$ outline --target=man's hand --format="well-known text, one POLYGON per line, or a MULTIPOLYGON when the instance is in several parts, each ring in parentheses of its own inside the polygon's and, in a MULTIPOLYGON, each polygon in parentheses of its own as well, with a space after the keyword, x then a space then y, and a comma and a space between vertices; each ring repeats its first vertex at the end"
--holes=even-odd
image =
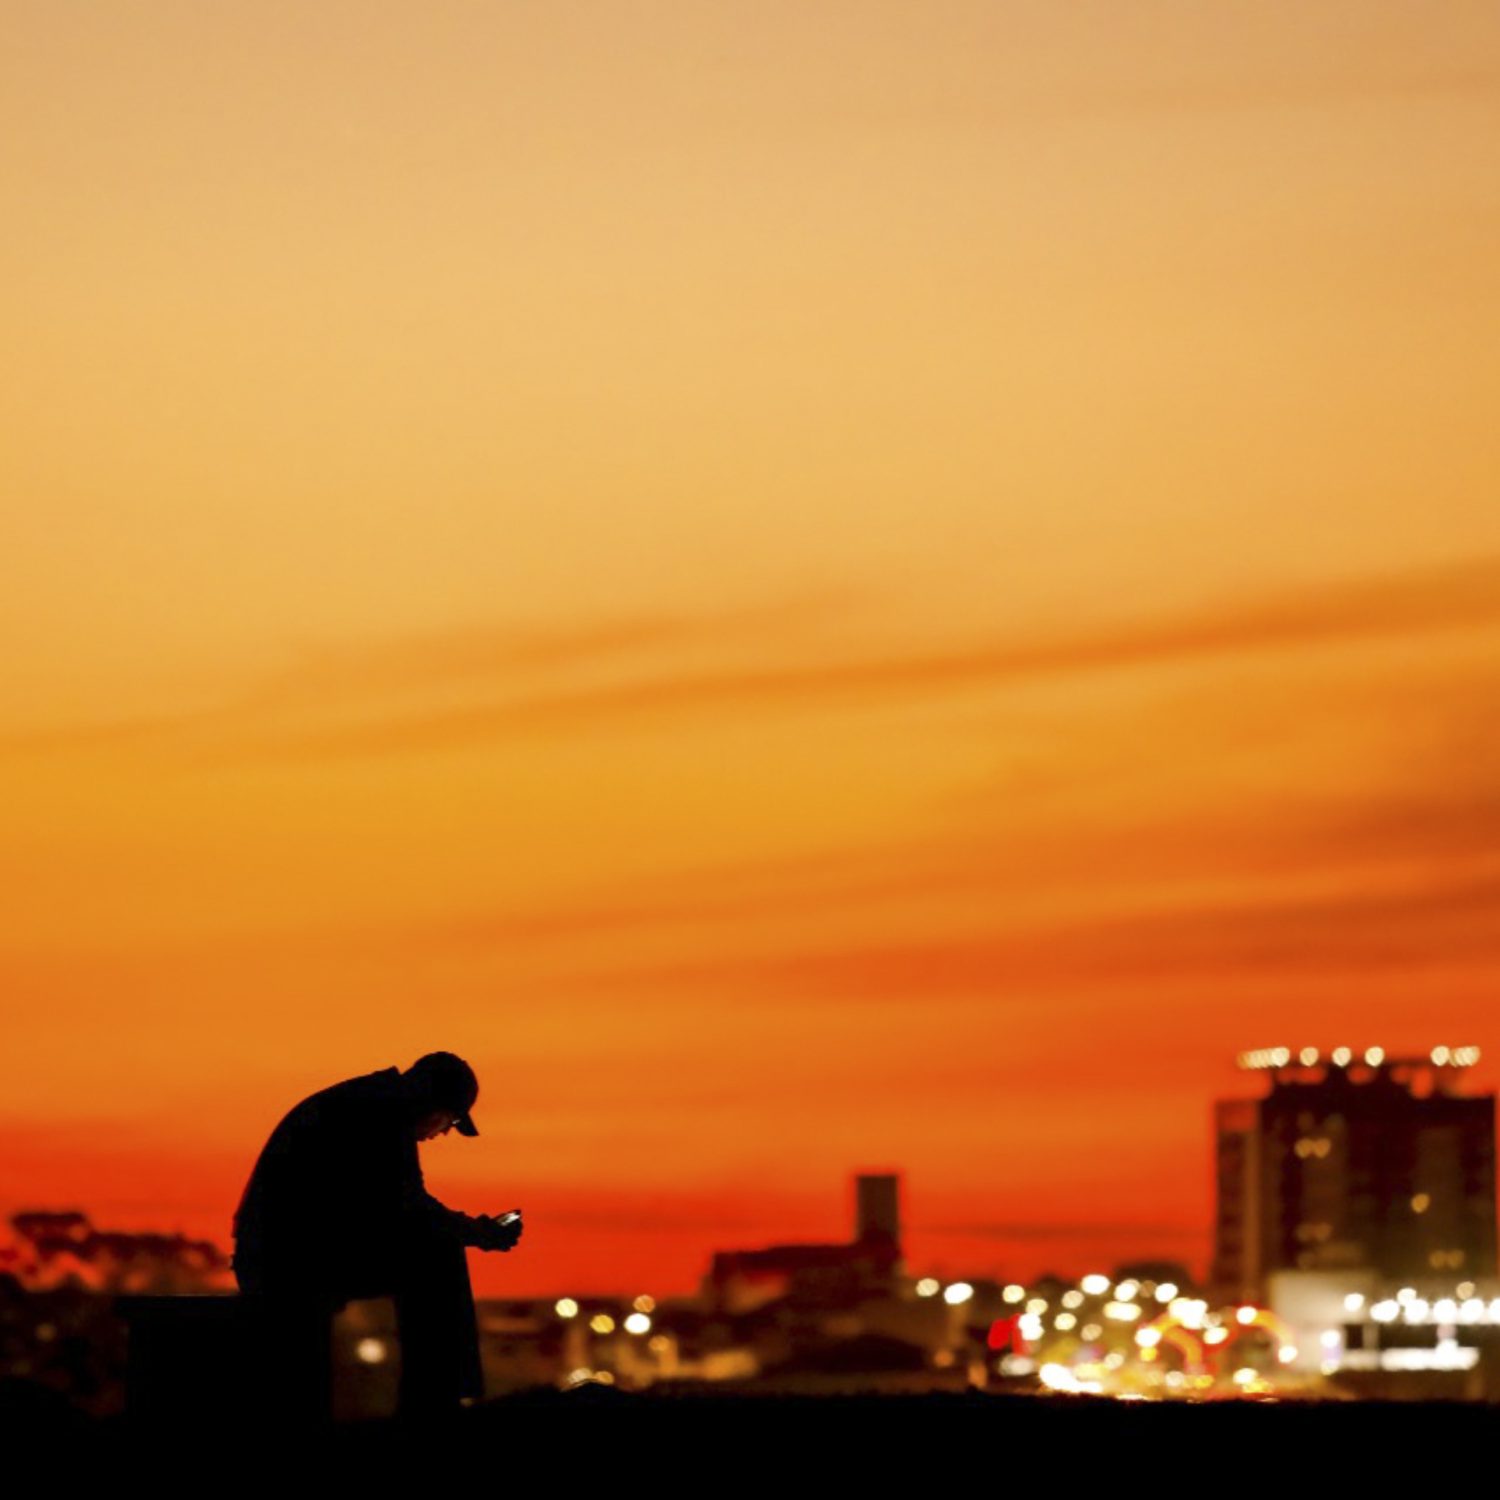
POLYGON ((523 1226, 519 1217, 503 1225, 496 1216, 479 1216, 480 1229, 476 1242, 479 1249, 508 1251, 512 1249, 521 1237, 523 1226))

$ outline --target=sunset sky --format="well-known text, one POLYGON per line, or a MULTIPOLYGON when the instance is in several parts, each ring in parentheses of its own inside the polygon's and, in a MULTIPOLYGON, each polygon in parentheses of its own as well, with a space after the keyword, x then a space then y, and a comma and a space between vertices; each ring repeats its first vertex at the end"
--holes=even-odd
POLYGON ((1212 1099, 1246 1089, 1233 1055, 1260 1045, 1489 1046, 1474 1085, 1500 1078, 1500 12, 1490 0, 1068 0, 477 0, 7 4, 0 62, 0 300, 4 300, 0 872, 0 1209, 81 1207, 106 1227, 180 1229, 220 1240, 264 1135, 308 1091, 442 1047, 472 1060, 481 1135, 423 1147, 428 1187, 467 1212, 526 1209, 522 1247, 473 1260, 480 1293, 689 1290, 715 1248, 845 1236, 856 1169, 900 1169, 912 1269, 1025 1276, 1208 1253, 1212 1099))

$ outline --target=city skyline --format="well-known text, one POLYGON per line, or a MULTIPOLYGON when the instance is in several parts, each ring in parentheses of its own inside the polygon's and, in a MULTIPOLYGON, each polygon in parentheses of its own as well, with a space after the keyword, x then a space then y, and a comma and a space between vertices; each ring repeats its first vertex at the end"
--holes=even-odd
MULTIPOLYGON (((856 1249, 867 1255, 869 1236, 888 1241, 895 1260, 911 1277, 1031 1282, 1128 1275, 1130 1265, 1173 1264, 1192 1284, 1214 1289, 1228 1299, 1263 1300, 1269 1272, 1323 1265, 1325 1254, 1285 1249, 1304 1240, 1294 1215, 1278 1225, 1263 1250, 1248 1247, 1271 1207, 1258 1201, 1284 1170, 1258 1140, 1270 1128, 1266 1112, 1282 1101, 1283 1125, 1292 1119, 1285 1101, 1305 1095, 1319 1111, 1333 1110, 1335 1133, 1356 1132, 1330 1157, 1330 1142, 1311 1137, 1315 1116, 1298 1113, 1300 1139, 1282 1138, 1280 1151, 1302 1157, 1302 1146, 1321 1145, 1335 1176, 1316 1190, 1324 1210, 1336 1212, 1338 1233, 1377 1233, 1383 1246, 1388 1214, 1438 1210, 1430 1224, 1443 1224, 1478 1256, 1453 1261, 1456 1274, 1492 1278, 1495 1240, 1495 1094, 1475 1091, 1466 1076, 1483 1060, 1480 1046, 1443 1044, 1407 1056, 1380 1046, 1265 1047, 1239 1051, 1234 1062, 1239 1071, 1272 1079, 1271 1093, 1213 1100, 1213 1216, 1206 1230, 1211 1251, 1200 1261, 1145 1238, 1128 1251, 1090 1260, 994 1263, 982 1254, 957 1264, 931 1255, 932 1226, 917 1226, 914 1240, 903 1208, 907 1175, 899 1168, 863 1169, 845 1173, 846 1234, 815 1238, 778 1235, 770 1224, 744 1225, 747 1243, 735 1251, 715 1242, 692 1285, 658 1274, 610 1284, 533 1285, 527 1277, 508 1277, 494 1296, 636 1296, 644 1286, 664 1297, 701 1294, 739 1263, 768 1269, 810 1253, 815 1262, 856 1249), (1406 1185, 1401 1202, 1361 1209, 1345 1224, 1347 1185, 1328 1194, 1349 1168, 1343 1153, 1354 1145, 1366 1171, 1398 1148, 1417 1153, 1382 1169, 1406 1185), (1460 1229, 1455 1204, 1433 1200, 1440 1182, 1483 1211, 1479 1224, 1460 1229), (1459 1171, 1456 1143, 1442 1139, 1460 1118, 1477 1156, 1459 1171), (1384 1080, 1383 1105, 1364 1095, 1374 1080, 1384 1080), (1359 1105, 1351 1121, 1336 1112, 1359 1105), (1424 1139, 1423 1121, 1436 1133, 1424 1139)), ((0 1268, 49 1286, 79 1275, 84 1285, 103 1288, 136 1256, 187 1256, 219 1286, 229 1287, 228 1246, 150 1230, 141 1233, 94 1226, 80 1209, 34 1208, 14 1217, 22 1235, 0 1245, 0 1268), (63 1256, 25 1271, 37 1233, 63 1256), (87 1242, 85 1254, 67 1254, 79 1240, 87 1242)), ((1383 1248, 1351 1242, 1325 1262, 1332 1267, 1367 1267, 1390 1279, 1400 1273, 1383 1248)), ((1423 1278, 1443 1269, 1413 1263, 1408 1272, 1423 1278)), ((1113 1231, 1084 1221, 1073 1227, 1085 1234, 1113 1231)), ((892 1271, 883 1251, 875 1257, 882 1276, 892 1271)), ((486 1268, 483 1256, 471 1256, 476 1272, 486 1268)), ((501 1278, 479 1276, 481 1286, 501 1278)))
POLYGON ((1354 0, 1233 6, 770 0, 630 5, 151 4, 83 9, 19 0, 0 62, 1 167, 19 227, 0 244, 0 294, 19 354, 3 371, 7 521, 0 708, 2 1218, 24 1209, 82 1210, 100 1224, 228 1242, 230 1216, 261 1141, 297 1099, 339 1080, 451 1048, 477 1069, 479 1137, 423 1147, 428 1187, 468 1213, 526 1209, 525 1245, 473 1263, 478 1293, 688 1287, 716 1245, 838 1236, 849 1173, 896 1164, 909 1184, 910 1250, 935 1267, 1080 1273, 1149 1253, 1207 1266, 1213 1217, 1212 1109, 1245 1047, 1481 1045, 1475 1088, 1500 1081, 1487 1024, 1500 976, 1500 786, 1495 767, 1500 558, 1493 416, 1500 393, 1499 21, 1492 8, 1354 0))

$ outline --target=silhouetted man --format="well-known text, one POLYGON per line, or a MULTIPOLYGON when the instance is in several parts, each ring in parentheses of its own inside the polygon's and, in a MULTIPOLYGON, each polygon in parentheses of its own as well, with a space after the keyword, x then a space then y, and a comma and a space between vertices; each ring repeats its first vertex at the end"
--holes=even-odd
POLYGON ((426 1191, 416 1145, 456 1129, 467 1137, 479 1134, 470 1115, 479 1087, 470 1066, 451 1052, 426 1054, 403 1072, 393 1066, 325 1088, 303 1100, 280 1121, 260 1153, 235 1214, 233 1270, 242 1293, 253 1298, 280 1368, 273 1377, 302 1384, 290 1404, 318 1411, 326 1396, 327 1343, 330 1318, 352 1299, 393 1297, 401 1348, 400 1410, 406 1415, 451 1411, 465 1398, 483 1395, 474 1304, 464 1246, 509 1251, 521 1236, 521 1223, 453 1211, 426 1191))

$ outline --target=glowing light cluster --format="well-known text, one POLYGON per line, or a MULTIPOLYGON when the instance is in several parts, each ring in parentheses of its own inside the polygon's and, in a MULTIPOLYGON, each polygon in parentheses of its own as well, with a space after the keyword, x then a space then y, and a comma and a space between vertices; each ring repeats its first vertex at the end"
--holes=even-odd
POLYGON ((1444 1341, 1435 1348, 1398 1348, 1375 1351, 1362 1350, 1348 1351, 1340 1363, 1343 1368, 1394 1370, 1465 1370, 1474 1368, 1479 1363, 1480 1351, 1475 1347, 1458 1345, 1451 1341, 1444 1341))
POLYGON ((1480 1061, 1481 1053, 1480 1047, 1471 1045, 1458 1047, 1437 1046, 1432 1050, 1431 1061, 1437 1066, 1469 1067, 1480 1061))
MULTIPOLYGON (((1290 1327, 1271 1310, 1244 1303, 1212 1310, 1205 1299, 1183 1295, 1178 1284, 1125 1277, 1118 1282, 1095 1273, 1053 1299, 1030 1295, 1017 1284, 1010 1300, 1023 1304, 994 1326, 1007 1329, 1006 1338, 990 1341, 998 1357, 1013 1336, 1011 1355, 997 1359, 997 1372, 1014 1376, 1029 1368, 1047 1389, 1058 1391, 1096 1390, 1123 1399, 1193 1399, 1216 1386, 1231 1386, 1236 1394, 1275 1400, 1280 1382, 1301 1357, 1290 1327), (1271 1339, 1270 1357, 1280 1369, 1267 1373, 1224 1355, 1241 1337, 1257 1332, 1271 1339)), ((1422 1305, 1413 1289, 1405 1288, 1402 1297, 1412 1304, 1409 1316, 1451 1314, 1457 1322, 1467 1305, 1476 1314, 1485 1305, 1471 1295, 1466 1305, 1460 1296, 1422 1305)), ((1344 1353, 1342 1334, 1334 1329, 1319 1349, 1325 1374, 1338 1370, 1344 1353)), ((1390 1300, 1398 1316, 1406 1303, 1390 1300)), ((1473 1294, 1475 1286, 1465 1283, 1460 1290, 1473 1294)))
POLYGON ((1198 1330, 1203 1328, 1208 1311, 1208 1305, 1206 1300, 1182 1297, 1176 1297, 1169 1305, 1168 1311, 1181 1325, 1191 1330, 1198 1330))
POLYGON ((1284 1067, 1290 1062, 1291 1054, 1290 1049, 1283 1048, 1249 1050, 1238 1055, 1238 1064, 1242 1069, 1255 1070, 1284 1067))
POLYGON ((1093 1380, 1082 1380, 1067 1366, 1054 1363, 1048 1363, 1041 1366, 1037 1372, 1040 1382, 1051 1390, 1061 1392, 1098 1394, 1103 1390, 1100 1382, 1093 1380))
MULTIPOLYGON (((1288 1067, 1294 1058, 1303 1066, 1316 1066, 1324 1056, 1318 1048, 1307 1046, 1296 1050, 1286 1047, 1254 1049, 1240 1053, 1237 1058, 1238 1067, 1247 1070, 1273 1070, 1288 1067)), ((1439 1045, 1431 1050, 1429 1057, 1433 1066, 1464 1068, 1470 1067, 1481 1061, 1481 1049, 1474 1045, 1457 1046, 1439 1045)), ((1327 1057, 1334 1066, 1342 1068, 1350 1066, 1359 1054, 1349 1046, 1340 1046, 1331 1050, 1327 1057)), ((1363 1062, 1370 1067, 1380 1067, 1388 1058, 1384 1048, 1374 1045, 1363 1052, 1363 1062)))
MULTIPOLYGON (((1382 1298, 1369 1307, 1369 1316, 1378 1323, 1393 1323, 1399 1320, 1411 1325, 1436 1324, 1500 1324, 1500 1298, 1494 1298, 1487 1303, 1479 1297, 1445 1297, 1430 1301, 1417 1295, 1413 1288, 1402 1288, 1395 1298, 1382 1298)), ((1352 1312, 1360 1311, 1359 1306, 1351 1306, 1352 1297, 1345 1300, 1345 1307, 1352 1312)), ((1464 1285, 1472 1291, 1472 1282, 1464 1285)))

